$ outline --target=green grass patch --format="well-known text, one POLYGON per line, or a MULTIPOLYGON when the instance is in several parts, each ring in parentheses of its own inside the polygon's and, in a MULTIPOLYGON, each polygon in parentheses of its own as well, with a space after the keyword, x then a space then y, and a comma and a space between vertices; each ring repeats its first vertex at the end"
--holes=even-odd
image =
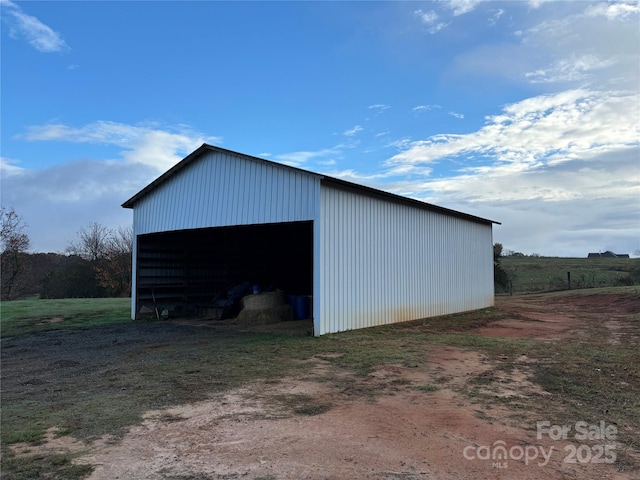
POLYGON ((84 464, 80 465, 72 463, 72 455, 44 455, 14 456, 5 454, 2 458, 1 465, 4 478, 12 480, 46 480, 52 479, 69 480, 80 480, 85 478, 93 472, 94 466, 84 464))
POLYGON ((426 392, 434 392, 439 390, 439 388, 437 385, 429 384, 427 385, 423 385, 415 387, 415 389, 426 392))
POLYGON ((637 436, 640 423, 640 372, 637 367, 640 363, 640 353, 634 344, 623 344, 614 345, 607 342, 608 335, 598 326, 590 328, 590 334, 580 341, 550 346, 540 349, 542 354, 554 361, 543 363, 536 368, 534 379, 541 387, 553 395, 552 399, 541 400, 552 416, 549 420, 570 424, 578 420, 586 421, 591 424, 598 424, 601 420, 618 426, 620 441, 639 448, 640 444, 637 436), (557 408, 559 402, 562 408, 557 408))
POLYGON ((72 328, 85 328, 102 325, 106 325, 131 321, 130 318, 131 298, 95 298, 93 299, 31 299, 25 300, 3 301, 0 306, 0 336, 6 337, 52 330, 72 328))
POLYGON ((640 267, 640 258, 575 258, 553 257, 528 257, 510 256, 501 258, 501 265, 512 282, 514 293, 529 293, 568 289, 567 272, 571 272, 571 285, 572 289, 607 287, 624 285, 630 275, 635 275, 640 267))

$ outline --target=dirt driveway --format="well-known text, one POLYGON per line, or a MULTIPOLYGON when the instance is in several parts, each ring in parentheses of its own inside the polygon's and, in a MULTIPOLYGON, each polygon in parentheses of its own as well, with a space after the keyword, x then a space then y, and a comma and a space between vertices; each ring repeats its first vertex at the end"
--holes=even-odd
MULTIPOLYGON (((88 445, 70 437, 49 435, 49 441, 40 447, 43 451, 82 451, 76 462, 95 464, 92 480, 133 479, 174 479, 189 480, 228 479, 640 479, 640 474, 620 467, 615 458, 624 448, 626 456, 640 459, 636 446, 622 446, 612 430, 632 427, 604 422, 579 424, 581 417, 566 418, 561 424, 539 412, 523 411, 518 407, 517 398, 525 402, 549 400, 552 395, 534 382, 532 371, 539 360, 518 354, 507 368, 501 368, 502 358, 490 357, 480 349, 437 343, 424 346, 423 360, 415 364, 382 364, 363 376, 341 368, 334 360, 341 353, 319 353, 304 361, 307 374, 304 378, 287 377, 273 381, 257 381, 226 392, 212 394, 207 400, 146 413, 143 423, 135 426, 121 439, 100 438, 88 445), (583 441, 580 432, 591 435, 583 441), (493 382, 482 383, 490 375, 493 382)), ((506 313, 500 320, 473 328, 468 334, 486 338, 524 338, 552 344, 586 332, 585 316, 599 312, 610 334, 609 341, 614 343, 626 334, 638 339, 638 324, 629 323, 628 315, 640 312, 638 300, 588 299, 559 300, 554 309, 542 308, 535 298, 527 299, 498 298, 498 308, 506 313)))

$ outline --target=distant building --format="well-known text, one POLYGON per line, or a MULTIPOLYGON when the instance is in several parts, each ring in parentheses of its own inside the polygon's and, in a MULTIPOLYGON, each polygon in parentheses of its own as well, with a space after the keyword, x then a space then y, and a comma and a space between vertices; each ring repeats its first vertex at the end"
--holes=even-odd
POLYGON ((617 254, 610 251, 605 251, 607 252, 599 253, 590 253, 588 254, 588 258, 630 258, 628 254, 617 254))

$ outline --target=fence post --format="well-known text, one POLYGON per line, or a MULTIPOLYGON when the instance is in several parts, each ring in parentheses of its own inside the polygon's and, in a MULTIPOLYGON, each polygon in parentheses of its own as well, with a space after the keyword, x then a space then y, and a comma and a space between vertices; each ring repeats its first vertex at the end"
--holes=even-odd
POLYGON ((567 273, 567 280, 568 288, 570 291, 571 287, 571 274, 569 270, 567 273))

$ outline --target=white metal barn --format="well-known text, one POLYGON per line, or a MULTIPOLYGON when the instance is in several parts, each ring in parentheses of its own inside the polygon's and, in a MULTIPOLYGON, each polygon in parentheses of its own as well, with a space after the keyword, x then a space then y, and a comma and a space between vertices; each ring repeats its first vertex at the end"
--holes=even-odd
POLYGON ((134 227, 132 317, 136 319, 142 306, 156 301, 179 307, 205 303, 218 291, 243 280, 274 284, 290 295, 311 295, 314 334, 318 335, 489 307, 494 303, 492 225, 496 222, 322 175, 204 144, 122 205, 134 211, 134 227))

